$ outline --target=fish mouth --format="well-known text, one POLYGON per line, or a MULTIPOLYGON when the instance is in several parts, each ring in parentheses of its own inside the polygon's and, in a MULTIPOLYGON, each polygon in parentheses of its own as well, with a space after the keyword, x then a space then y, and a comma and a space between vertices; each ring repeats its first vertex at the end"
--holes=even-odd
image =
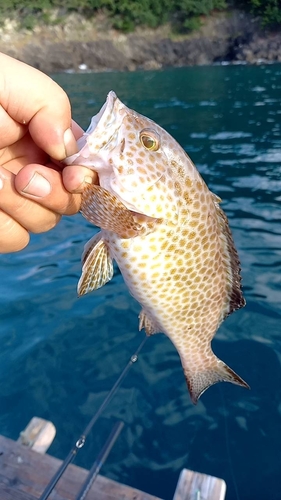
MULTIPOLYGON (((108 128, 113 122, 115 118, 114 106, 118 98, 114 91, 110 91, 107 96, 106 101, 98 113, 92 117, 91 123, 85 134, 90 134, 94 132, 98 125, 102 127, 108 128)), ((79 143, 79 139, 78 142, 79 143)))
POLYGON ((122 119, 119 113, 123 106, 125 107, 117 97, 114 91, 110 91, 104 104, 98 113, 92 117, 91 122, 87 130, 77 141, 77 146, 78 152, 64 159, 63 163, 67 165, 78 164, 92 168, 93 168, 93 162, 89 157, 91 156, 87 146, 90 136, 97 135, 98 129, 104 132, 103 137, 106 142, 110 143, 114 135, 112 128, 115 122, 118 123, 122 119))

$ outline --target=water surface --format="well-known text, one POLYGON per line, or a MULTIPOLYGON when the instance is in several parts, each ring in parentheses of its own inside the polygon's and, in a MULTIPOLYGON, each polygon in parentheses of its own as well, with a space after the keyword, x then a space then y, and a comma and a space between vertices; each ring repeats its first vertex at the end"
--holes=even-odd
MULTIPOLYGON (((131 107, 155 120, 172 134, 188 152, 211 189, 222 198, 241 259, 246 308, 235 313, 223 323, 213 343, 213 350, 251 385, 251 392, 229 384, 218 384, 207 391, 195 408, 190 402, 177 353, 168 339, 160 334, 149 338, 136 364, 91 434, 76 463, 85 467, 90 467, 116 419, 123 419, 125 427, 103 469, 103 474, 168 500, 172 498, 180 470, 185 467, 224 478, 227 484, 227 500, 280 500, 281 420, 280 297, 281 252, 280 248, 281 156, 280 120, 281 108, 281 66, 274 65, 255 67, 203 67, 150 72, 59 75, 55 77, 70 95, 75 119, 85 128, 103 103, 107 92, 112 89, 131 107)), ((0 261, 1 324, 0 329, 0 433, 15 439, 34 414, 53 421, 57 429, 57 436, 50 450, 51 454, 63 459, 103 400, 143 337, 138 331, 139 306, 129 294, 117 269, 113 281, 88 297, 76 298, 76 287, 80 271, 80 257, 84 243, 97 231, 79 215, 64 218, 58 227, 46 234, 34 235, 27 249, 15 255, 2 255, 0 261)))

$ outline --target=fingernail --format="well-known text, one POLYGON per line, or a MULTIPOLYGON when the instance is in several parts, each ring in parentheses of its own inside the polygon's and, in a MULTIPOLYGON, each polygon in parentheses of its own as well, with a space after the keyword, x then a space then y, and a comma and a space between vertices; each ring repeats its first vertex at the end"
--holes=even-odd
POLYGON ((85 176, 82 183, 76 188, 71 191, 73 193, 80 193, 88 186, 93 183, 93 181, 92 177, 88 176, 85 176))
POLYGON ((0 190, 4 187, 4 183, 2 178, 0 176, 0 190))
POLYGON ((31 195, 38 197, 44 197, 51 193, 51 186, 48 180, 42 176, 42 175, 37 172, 35 172, 29 182, 26 186, 22 191, 23 193, 31 195))
POLYGON ((85 176, 84 179, 84 183, 87 184, 92 184, 93 182, 93 178, 90 176, 85 176))
POLYGON ((66 157, 70 156, 74 154, 78 151, 76 140, 71 129, 69 127, 64 133, 64 144, 66 157))

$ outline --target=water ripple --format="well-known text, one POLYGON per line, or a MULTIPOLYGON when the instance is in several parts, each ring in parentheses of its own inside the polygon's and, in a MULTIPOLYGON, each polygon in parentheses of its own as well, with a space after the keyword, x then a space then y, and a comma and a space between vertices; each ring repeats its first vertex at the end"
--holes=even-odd
MULTIPOLYGON (((279 500, 280 484, 281 366, 280 307, 281 259, 280 241, 281 165, 280 118, 281 111, 280 84, 280 65, 265 67, 233 66, 192 68, 151 72, 66 75, 56 77, 70 95, 75 119, 85 127, 104 101, 106 93, 112 89, 129 105, 166 127, 187 150, 209 186, 223 199, 222 206, 227 214, 241 260, 244 292, 248 306, 229 317, 222 325, 213 342, 214 352, 249 382, 251 391, 227 384, 218 384, 206 392, 195 408, 190 402, 179 358, 171 342, 161 334, 150 337, 132 370, 95 429, 78 463, 88 469, 116 419, 124 420, 126 425, 103 470, 104 474, 168 500, 172 498, 180 469, 185 467, 225 478, 229 500, 246 497, 279 500)), ((30 247, 17 254, 1 256, 0 271, 1 320, 0 384, 1 432, 14 439, 32 416, 37 415, 53 420, 57 428, 57 436, 50 453, 64 459, 77 435, 95 412, 141 341, 142 334, 138 332, 138 305, 129 294, 117 269, 113 280, 103 288, 87 297, 77 299, 76 288, 80 272, 80 258, 84 243, 97 231, 79 216, 64 218, 59 226, 49 233, 32 236, 30 247)))

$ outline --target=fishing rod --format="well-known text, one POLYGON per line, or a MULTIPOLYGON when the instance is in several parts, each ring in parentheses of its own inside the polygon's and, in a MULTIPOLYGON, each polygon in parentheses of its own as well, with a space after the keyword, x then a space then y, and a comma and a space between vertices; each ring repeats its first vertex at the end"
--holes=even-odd
POLYGON ((39 498, 39 500, 47 500, 55 487, 57 483, 62 476, 69 464, 72 463, 81 448, 85 445, 86 439, 91 430, 98 419, 115 394, 134 363, 138 360, 138 356, 145 343, 147 337, 145 336, 138 347, 134 354, 131 356, 129 361, 121 373, 110 391, 99 408, 90 421, 80 436, 55 474, 46 487, 42 494, 39 498))
POLYGON ((87 476, 85 481, 82 485, 80 490, 75 500, 85 500, 86 497, 92 485, 97 477, 100 470, 103 464, 106 460, 120 433, 124 426, 124 423, 120 421, 115 424, 109 436, 97 457, 87 476))

